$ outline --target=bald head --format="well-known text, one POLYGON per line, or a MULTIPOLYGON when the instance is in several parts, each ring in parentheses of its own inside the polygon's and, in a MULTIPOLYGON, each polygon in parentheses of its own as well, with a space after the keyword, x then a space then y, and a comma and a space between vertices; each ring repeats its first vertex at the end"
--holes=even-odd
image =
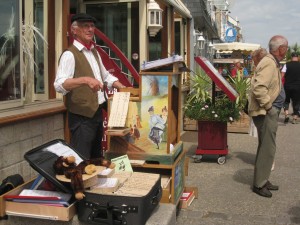
POLYGON ((283 36, 279 35, 276 35, 272 37, 269 42, 269 48, 270 52, 274 52, 274 51, 278 50, 279 47, 283 45, 288 45, 288 43, 287 39, 283 36))
POLYGON ((284 58, 288 48, 288 41, 284 36, 280 35, 276 35, 272 37, 269 42, 269 49, 270 53, 272 53, 278 60, 282 60, 284 58))

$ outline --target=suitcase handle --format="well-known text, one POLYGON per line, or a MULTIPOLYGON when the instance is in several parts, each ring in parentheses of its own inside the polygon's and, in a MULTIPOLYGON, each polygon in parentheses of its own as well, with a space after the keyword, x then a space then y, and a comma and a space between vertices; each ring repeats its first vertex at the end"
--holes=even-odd
POLYGON ((154 205, 158 205, 160 200, 162 196, 162 188, 160 187, 157 191, 156 195, 151 199, 151 204, 154 205))
POLYGON ((137 213, 138 211, 138 207, 136 206, 129 206, 125 204, 121 205, 121 207, 111 206, 110 206, 108 202, 106 206, 104 206, 94 202, 88 202, 88 201, 85 203, 86 207, 87 207, 91 209, 91 213, 88 217, 88 221, 101 224, 111 224, 115 225, 118 224, 123 225, 127 225, 127 223, 125 215, 129 213, 137 213), (98 217, 99 212, 101 212, 101 211, 106 213, 107 217, 107 218, 98 217))

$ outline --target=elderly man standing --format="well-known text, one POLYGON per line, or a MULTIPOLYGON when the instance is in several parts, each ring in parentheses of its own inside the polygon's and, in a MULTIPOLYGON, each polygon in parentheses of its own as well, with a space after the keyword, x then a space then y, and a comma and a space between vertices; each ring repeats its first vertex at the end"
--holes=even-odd
POLYGON ((106 98, 106 94, 104 90, 105 83, 109 89, 116 88, 122 88, 124 87, 119 80, 107 71, 102 62, 101 58, 96 49, 93 41, 96 19, 88 14, 79 13, 73 16, 71 20, 71 32, 74 38, 73 44, 61 55, 54 85, 56 91, 65 95, 65 101, 68 112, 68 121, 71 134, 71 146, 75 148, 81 155, 88 159, 93 158, 98 158, 102 156, 101 144, 103 131, 103 125, 102 110, 105 106, 106 98))
POLYGON ((272 184, 269 180, 272 164, 273 163, 276 150, 276 134, 278 126, 278 118, 285 99, 285 93, 281 81, 280 61, 285 57, 288 47, 288 42, 286 38, 280 35, 276 35, 271 38, 269 42, 269 53, 259 63, 256 68, 254 76, 251 82, 251 89, 248 110, 258 131, 258 144, 254 171, 253 192, 264 197, 272 197, 271 191, 280 189, 279 187, 272 184))

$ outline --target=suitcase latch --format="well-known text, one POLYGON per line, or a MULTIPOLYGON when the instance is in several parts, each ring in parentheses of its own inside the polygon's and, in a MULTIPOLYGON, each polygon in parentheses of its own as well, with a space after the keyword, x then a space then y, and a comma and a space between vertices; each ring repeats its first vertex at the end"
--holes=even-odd
POLYGON ((121 207, 121 212, 122 214, 133 213, 137 213, 138 211, 138 207, 136 206, 129 206, 125 204, 124 203, 121 207))

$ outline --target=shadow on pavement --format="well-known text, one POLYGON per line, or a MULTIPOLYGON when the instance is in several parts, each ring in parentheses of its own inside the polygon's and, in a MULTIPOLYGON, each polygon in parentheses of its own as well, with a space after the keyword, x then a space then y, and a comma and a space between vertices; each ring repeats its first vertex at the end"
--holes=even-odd
POLYGON ((298 206, 294 206, 289 209, 288 214, 292 216, 291 217, 290 219, 292 223, 296 224, 300 224, 300 202, 298 202, 298 206))
POLYGON ((255 164, 255 160, 256 154, 253 154, 245 152, 236 152, 235 155, 235 157, 240 159, 244 162, 248 164, 253 165, 255 164))
POLYGON ((242 170, 237 170, 233 176, 233 179, 238 182, 244 184, 250 185, 251 186, 253 182, 253 173, 254 173, 253 169, 240 169, 242 170))

